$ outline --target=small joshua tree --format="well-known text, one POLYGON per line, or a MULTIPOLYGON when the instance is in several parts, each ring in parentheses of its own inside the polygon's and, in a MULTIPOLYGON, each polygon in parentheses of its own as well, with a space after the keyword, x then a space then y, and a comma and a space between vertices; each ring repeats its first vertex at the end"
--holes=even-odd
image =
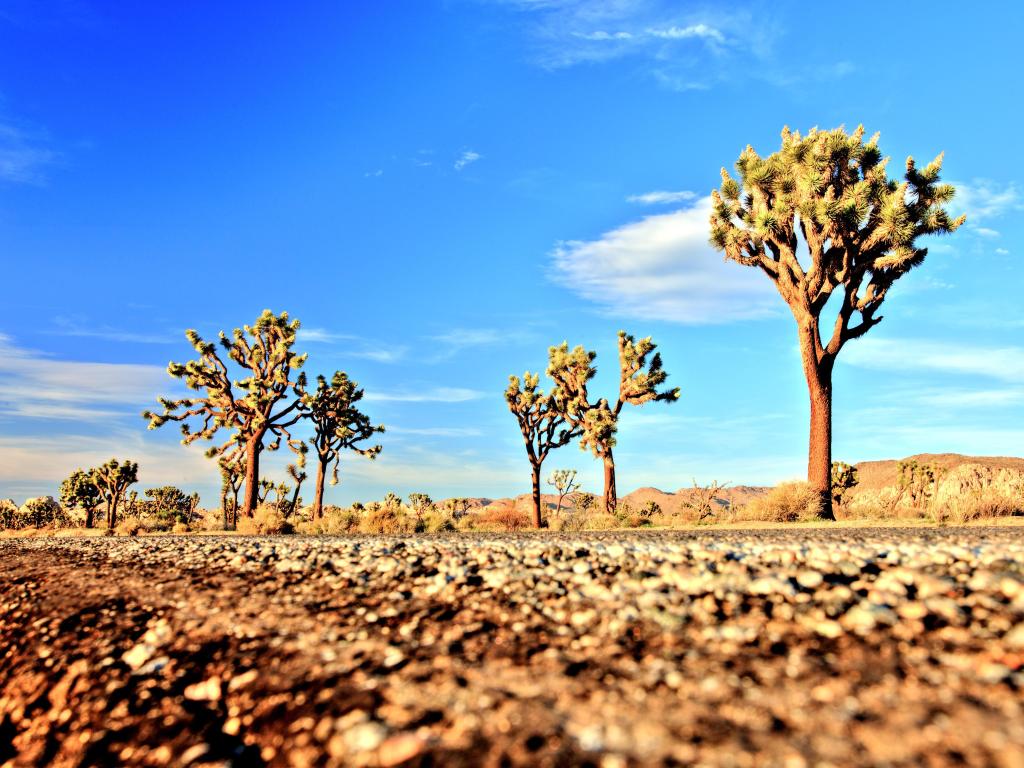
POLYGON ((836 357, 847 342, 861 337, 883 319, 877 313, 895 281, 923 262, 928 250, 915 242, 921 236, 954 232, 966 218, 951 219, 943 206, 953 199, 954 187, 939 183, 942 154, 922 170, 908 157, 903 183, 890 179, 875 136, 865 143, 863 126, 853 132, 812 130, 805 136, 783 129, 781 151, 762 158, 749 145, 737 159, 738 182, 723 167, 721 189, 712 192, 711 242, 729 260, 760 269, 771 279, 794 316, 810 400, 808 480, 819 496, 818 517, 834 520, 830 483, 832 431, 832 375, 836 357), (837 288, 840 298, 836 318, 823 320, 822 314, 837 288))
POLYGON ((857 468, 844 462, 832 462, 831 473, 831 494, 833 505, 838 507, 842 507, 848 493, 853 488, 858 484, 857 473, 857 468))
POLYGON ((187 330, 186 336, 200 357, 185 364, 169 363, 168 372, 174 378, 183 379, 189 388, 205 394, 197 397, 172 400, 160 398, 164 413, 144 412, 152 430, 170 421, 180 422, 184 445, 200 439, 211 441, 219 429, 235 431, 225 443, 207 449, 208 457, 218 456, 230 462, 241 457, 245 459, 245 492, 242 514, 250 517, 258 503, 260 455, 264 449, 277 450, 284 439, 295 450, 301 441, 293 439, 288 429, 304 416, 305 373, 299 372, 307 357, 291 351, 300 325, 298 320, 289 321, 288 313, 277 315, 266 309, 252 326, 235 329, 230 340, 223 331, 219 335, 219 344, 225 355, 246 373, 244 378, 234 381, 215 344, 202 339, 195 330, 187 330), (195 431, 189 421, 194 419, 199 428, 195 431))
POLYGON ((301 500, 299 494, 302 485, 307 478, 307 473, 301 469, 297 464, 289 464, 287 468, 287 472, 295 484, 293 495, 290 503, 288 507, 284 512, 286 517, 296 512, 301 500))
POLYGON ((306 396, 306 404, 315 432, 312 442, 318 462, 316 485, 313 507, 313 519, 322 518, 324 482, 327 469, 331 467, 331 484, 335 486, 338 482, 338 469, 342 450, 350 450, 372 460, 378 456, 382 449, 381 445, 359 447, 374 435, 384 432, 384 426, 372 424, 370 418, 357 407, 365 393, 344 372, 336 371, 329 385, 323 376, 318 377, 316 390, 306 396))
POLYGON ((145 490, 145 494, 152 502, 151 507, 157 519, 161 523, 163 528, 168 529, 178 522, 187 522, 192 502, 191 498, 178 488, 173 486, 164 486, 145 490))
POLYGON ((441 502, 441 508, 445 511, 449 512, 453 518, 458 519, 465 515, 469 507, 470 500, 466 498, 456 497, 452 497, 441 502))
POLYGON ((547 480, 547 484, 553 486, 558 493, 558 501, 556 507, 556 512, 561 512, 562 504, 564 498, 579 490, 581 486, 576 480, 577 470, 562 469, 553 471, 547 480))
POLYGON ((127 460, 122 463, 113 458, 99 467, 92 470, 92 478, 106 503, 107 528, 113 529, 117 522, 117 508, 128 487, 138 482, 138 464, 127 460))
POLYGON ((237 524, 238 502, 238 496, 245 478, 245 465, 237 459, 233 461, 221 457, 218 462, 222 484, 221 489, 221 503, 224 527, 226 530, 234 528, 237 524))
POLYGON ((702 486, 693 478, 693 486, 689 500, 684 502, 684 506, 694 511, 697 516, 697 522, 701 523, 716 514, 716 500, 722 492, 728 487, 728 483, 722 484, 715 480, 708 486, 702 486))
POLYGON ((413 510, 417 519, 421 519, 425 513, 434 507, 433 502, 429 495, 422 493, 413 493, 408 496, 410 506, 413 510))
POLYGON ((95 511, 102 501, 102 495, 96 484, 91 470, 78 469, 61 483, 60 490, 60 502, 68 509, 78 507, 85 511, 85 528, 94 528, 95 511))
POLYGON ((517 420, 525 443, 527 455, 531 466, 533 517, 534 528, 542 528, 545 524, 542 513, 540 477, 542 465, 551 450, 564 446, 582 434, 582 429, 569 423, 561 391, 556 387, 547 395, 539 387, 539 375, 526 371, 522 381, 516 376, 510 376, 505 398, 510 410, 517 420))
POLYGON ((621 330, 618 335, 618 344, 620 371, 618 397, 613 405, 603 398, 593 403, 589 400, 588 383, 597 372, 593 362, 597 354, 578 345, 570 352, 567 342, 549 349, 548 375, 556 382, 565 399, 564 414, 571 425, 581 433, 580 448, 591 450, 595 457, 602 459, 604 466, 604 496, 606 513, 614 514, 617 504, 617 492, 613 451, 619 416, 624 405, 629 404, 639 406, 651 401, 676 402, 681 394, 678 388, 658 390, 668 377, 662 366, 660 354, 655 352, 656 346, 649 337, 638 340, 621 330))
POLYGON ((935 494, 939 483, 946 472, 934 463, 922 464, 915 460, 904 460, 897 463, 898 481, 898 488, 909 495, 912 507, 916 509, 926 508, 935 494))

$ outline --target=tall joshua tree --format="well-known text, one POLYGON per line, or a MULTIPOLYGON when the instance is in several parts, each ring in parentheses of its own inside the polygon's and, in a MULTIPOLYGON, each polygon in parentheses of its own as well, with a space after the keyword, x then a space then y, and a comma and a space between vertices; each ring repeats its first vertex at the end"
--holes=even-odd
POLYGON ((205 393, 199 397, 172 400, 160 398, 163 414, 144 412, 152 430, 170 421, 180 422, 184 445, 200 439, 211 440, 219 429, 234 430, 232 436, 223 444, 209 448, 206 455, 230 462, 245 457, 245 491, 242 514, 249 517, 258 504, 260 454, 264 449, 277 450, 283 438, 297 452, 301 441, 292 438, 289 428, 304 416, 305 374, 300 370, 307 357, 291 351, 300 325, 298 320, 289 321, 287 312, 277 315, 265 309, 253 325, 234 330, 230 340, 223 331, 219 335, 219 344, 226 357, 247 373, 244 378, 234 381, 215 344, 202 339, 195 330, 187 330, 186 336, 200 357, 185 364, 169 363, 168 372, 172 377, 183 379, 190 389, 205 393), (199 425, 195 432, 189 422, 194 419, 199 425))
POLYGON ((651 401, 674 402, 681 396, 678 388, 659 390, 669 375, 663 370, 661 357, 650 337, 638 340, 621 330, 618 335, 618 345, 620 376, 618 397, 612 405, 605 397, 591 403, 587 384, 597 372, 594 363, 596 353, 579 346, 570 351, 567 342, 549 349, 548 375, 555 380, 566 399, 566 417, 581 433, 581 449, 589 448, 596 457, 602 459, 604 467, 604 494, 606 511, 613 514, 617 506, 617 491, 613 451, 620 413, 625 404, 639 406, 651 401))
POLYGON ((128 487, 138 482, 138 464, 127 460, 122 463, 113 458, 106 463, 91 471, 93 481, 106 502, 107 514, 107 527, 113 529, 117 521, 117 508, 128 487))
POLYGON ((834 520, 830 488, 832 420, 832 372, 837 355, 846 343, 863 335, 883 319, 877 313, 893 283, 923 261, 928 251, 916 243, 921 236, 954 232, 966 218, 951 219, 944 207, 954 196, 953 186, 939 183, 942 154, 922 170, 908 157, 903 182, 889 178, 875 135, 865 142, 863 126, 849 134, 842 128, 830 131, 812 130, 805 136, 783 129, 781 150, 762 158, 749 145, 737 160, 738 181, 723 168, 721 189, 712 192, 711 243, 730 260, 760 269, 772 280, 796 320, 800 350, 810 398, 810 426, 808 480, 820 495, 818 515, 834 520), (837 290, 839 302, 835 319, 822 318, 824 308, 837 290))
POLYGON ((313 519, 322 518, 324 484, 327 468, 333 464, 331 479, 332 486, 338 482, 338 468, 342 449, 349 449, 370 459, 375 459, 382 449, 381 444, 359 448, 359 444, 384 431, 384 426, 372 424, 370 418, 356 406, 365 394, 344 372, 336 371, 329 385, 324 376, 318 376, 316 390, 306 396, 305 401, 315 432, 312 442, 318 461, 316 484, 313 508, 313 519))
POLYGON ((566 404, 557 386, 547 395, 539 387, 539 374, 525 372, 522 382, 517 376, 510 376, 509 385, 505 392, 505 398, 511 411, 518 421, 524 440, 531 467, 532 483, 533 521, 536 528, 543 527, 544 521, 542 513, 540 477, 542 465, 550 450, 564 446, 582 434, 582 430, 569 422, 566 415, 566 404))

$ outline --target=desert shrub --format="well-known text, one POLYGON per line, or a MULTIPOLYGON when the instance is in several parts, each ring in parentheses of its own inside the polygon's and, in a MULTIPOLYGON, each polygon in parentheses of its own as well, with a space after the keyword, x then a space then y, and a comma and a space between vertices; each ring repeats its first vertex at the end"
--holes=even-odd
POLYGON ((452 515, 435 508, 429 510, 424 513, 418 522, 421 524, 423 532, 429 533, 452 532, 456 531, 455 521, 452 515))
POLYGON ((245 535, 270 535, 287 534, 292 532, 292 526, 285 518, 281 510, 273 505, 261 505, 256 509, 251 517, 243 517, 239 519, 236 530, 245 535))
POLYGON ((743 508, 743 519, 770 522, 794 522, 815 519, 819 497, 807 482, 786 482, 778 485, 764 496, 754 499, 743 508))
POLYGON ((182 522, 178 522, 172 527, 171 532, 178 535, 187 533, 190 531, 190 527, 186 523, 182 522))
POLYGON ((591 530, 595 531, 606 530, 612 530, 621 527, 621 523, 617 517, 613 515, 605 513, 596 513, 586 518, 584 522, 584 526, 583 530, 591 530))
POLYGON ((22 520, 19 514, 19 509, 13 500, 3 498, 0 502, 0 530, 11 530, 22 527, 22 520))
POLYGON ((59 528, 68 527, 71 521, 61 506, 53 497, 46 496, 28 499, 17 512, 20 522, 19 527, 46 528, 59 528))
POLYGON ((124 516, 118 523, 116 527, 116 533, 119 535, 133 537, 145 532, 146 530, 141 519, 135 516, 124 516))
POLYGON ((573 510, 585 514, 590 512, 596 505, 596 496, 592 493, 587 492, 577 493, 573 500, 573 510))
POLYGON ((307 519, 300 522, 296 525, 296 532, 308 535, 334 535, 358 532, 362 517, 359 511, 354 508, 345 509, 334 505, 324 506, 323 516, 317 520, 307 519))
POLYGON ((1024 503, 1020 502, 1016 503, 996 491, 989 489, 982 490, 951 497, 935 510, 936 522, 948 521, 961 526, 975 520, 1012 516, 1024 513, 1024 503))
POLYGON ((475 518, 473 526, 475 530, 490 532, 514 532, 528 529, 532 527, 532 523, 527 513, 512 505, 498 505, 485 508, 471 517, 475 518))
POLYGON ((359 532, 369 534, 398 535, 413 533, 416 522, 403 513, 398 504, 390 504, 386 506, 371 504, 367 512, 362 518, 359 524, 359 532))

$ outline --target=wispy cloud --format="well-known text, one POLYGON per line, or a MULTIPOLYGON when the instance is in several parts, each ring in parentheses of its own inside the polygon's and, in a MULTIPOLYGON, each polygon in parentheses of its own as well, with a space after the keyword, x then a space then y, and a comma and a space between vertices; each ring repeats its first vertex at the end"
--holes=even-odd
POLYGON ((101 324, 92 324, 87 320, 81 317, 71 317, 59 316, 54 318, 54 323, 58 328, 46 332, 53 335, 90 338, 119 342, 149 344, 167 344, 179 342, 181 337, 181 332, 170 331, 163 333, 142 333, 124 330, 101 324))
POLYGON ((430 362, 438 362, 450 359, 467 350, 523 343, 533 338, 533 334, 520 330, 503 330, 491 328, 457 328, 448 332, 428 337, 436 346, 436 353, 430 358, 430 362))
POLYGON ((0 122, 0 180, 15 183, 40 184, 44 182, 46 169, 55 162, 57 156, 55 152, 47 148, 39 138, 7 122, 0 122))
POLYGON ((457 158, 453 165, 454 169, 457 171, 461 171, 466 167, 482 158, 481 154, 472 150, 466 150, 457 158))
POLYGON ((408 351, 408 347, 404 345, 397 345, 368 339, 352 334, 334 332, 323 328, 303 328, 299 330, 298 338, 301 343, 332 344, 344 346, 343 354, 349 357, 361 359, 366 359, 382 363, 395 363, 404 359, 408 351))
POLYGON ((368 171, 363 174, 364 178, 374 178, 382 176, 384 172, 383 169, 373 169, 375 170, 368 171))
POLYGON ((697 197, 696 193, 689 191, 675 191, 658 190, 641 194, 631 195, 626 198, 627 202, 636 203, 646 205, 652 205, 676 203, 693 200, 697 197))
POLYGON ((708 220, 710 212, 710 198, 703 198, 690 207, 670 213, 649 216, 605 233, 599 239, 588 241, 571 240, 559 243, 552 254, 552 274, 556 281, 583 297, 621 315, 692 324, 722 323, 774 315, 782 304, 770 282, 753 269, 722 261, 722 256, 708 245, 708 220))
POLYGON ((416 428, 410 428, 387 426, 387 434, 422 436, 451 437, 454 438, 479 436, 483 434, 480 429, 473 428, 438 427, 416 428))
POLYGON ((83 362, 53 359, 38 352, 17 346, 9 336, 0 334, 0 415, 17 418, 54 419, 93 421, 107 419, 116 414, 133 414, 140 406, 153 402, 158 395, 167 391, 172 383, 163 367, 133 364, 83 362))
POLYGON ((368 401, 393 402, 437 402, 452 403, 465 402, 480 399, 486 394, 477 390, 465 388, 441 387, 434 387, 420 390, 410 390, 398 392, 386 392, 376 391, 367 393, 364 399, 368 401))
POLYGON ((1024 381, 1024 347, 1010 346, 998 347, 938 342, 920 339, 880 339, 865 338, 850 345, 839 359, 844 363, 864 368, 888 370, 906 373, 941 373, 976 376, 1016 383, 1024 381))
MULTIPOLYGON (((1024 210, 1024 199, 1015 183, 1002 183, 987 179, 974 179, 968 182, 952 181, 957 193, 950 207, 956 214, 967 213, 969 224, 974 225, 1002 216, 1007 213, 1024 210)), ((975 231, 982 233, 977 227, 975 231)))

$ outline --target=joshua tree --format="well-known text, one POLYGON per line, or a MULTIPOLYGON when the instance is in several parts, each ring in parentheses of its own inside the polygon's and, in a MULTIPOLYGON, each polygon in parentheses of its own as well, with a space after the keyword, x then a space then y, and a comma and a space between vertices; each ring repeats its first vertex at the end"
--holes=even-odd
POLYGON ((712 192, 711 243, 730 260, 760 269, 772 280, 794 316, 810 399, 810 431, 807 478, 820 497, 818 515, 833 520, 830 486, 832 419, 832 373, 836 357, 847 342, 860 337, 883 319, 877 313, 893 283, 923 261, 928 250, 915 243, 920 236, 954 232, 966 218, 951 219, 943 206, 955 196, 953 186, 939 183, 942 154, 922 170, 908 157, 903 183, 890 179, 875 136, 865 143, 863 126, 852 132, 811 130, 805 138, 784 128, 781 150, 762 159, 749 145, 737 159, 738 182, 723 167, 721 189, 712 192), (840 296, 834 321, 821 316, 836 288, 840 296))
POLYGON ((563 499, 578 490, 582 486, 576 481, 577 471, 564 469, 553 471, 547 480, 547 484, 553 486, 558 493, 558 500, 556 508, 557 513, 561 511, 563 499))
POLYGON ((680 390, 676 388, 657 391, 667 378, 667 374, 662 368, 660 353, 654 352, 656 346, 649 337, 638 340, 621 330, 618 335, 618 346, 620 370, 619 393, 614 405, 603 398, 594 403, 590 403, 587 385, 597 372, 593 362, 597 354, 578 345, 570 352, 567 342, 549 349, 548 375, 554 379, 565 398, 565 417, 573 427, 581 432, 581 449, 589 448, 595 456, 604 460, 604 498, 607 513, 614 514, 617 504, 617 493, 613 451, 619 416, 624 405, 628 404, 639 406, 651 401, 675 402, 679 398, 680 390))
POLYGON ((833 462, 831 466, 831 497, 834 506, 842 506, 848 492, 858 484, 857 471, 856 467, 850 465, 844 462, 833 462))
POLYGON ((138 482, 138 464, 127 460, 120 464, 117 459, 113 458, 101 466, 92 470, 92 479, 106 503, 107 511, 107 527, 112 529, 116 526, 118 504, 128 487, 138 482))
POLYGON ((85 528, 93 528, 95 512, 102 500, 102 495, 94 480, 92 471, 78 469, 62 482, 60 488, 60 501, 66 508, 79 507, 85 511, 86 515, 85 528))
POLYGON ((554 387, 548 395, 538 388, 540 375, 526 371, 522 381, 516 376, 510 376, 509 385, 505 392, 505 398, 511 411, 518 421, 524 440, 531 467, 533 512, 533 524, 538 529, 545 525, 542 513, 540 477, 542 464, 551 450, 564 446, 583 433, 581 428, 570 424, 566 415, 566 407, 559 389, 554 387))
POLYGON ((288 509, 284 512, 286 516, 296 512, 300 501, 299 495, 302 484, 307 478, 307 473, 301 469, 297 464, 289 464, 287 468, 288 473, 295 483, 294 493, 288 509))
POLYGON ((441 506, 443 510, 449 512, 453 518, 458 519, 465 515, 468 509, 470 503, 469 499, 457 497, 452 497, 441 502, 441 506))
POLYGON ((714 480, 710 486, 700 486, 693 478, 693 487, 688 500, 683 502, 684 506, 694 511, 697 516, 697 522, 700 523, 716 514, 716 506, 715 502, 721 492, 728 488, 728 483, 722 484, 714 480))
POLYGON ((276 490, 275 484, 270 479, 261 479, 259 482, 257 496, 257 506, 261 506, 265 504, 271 493, 276 490))
POLYGON ((409 495, 409 503, 418 519, 422 518, 423 514, 434 506, 433 502, 429 495, 422 493, 413 493, 409 495))
POLYGON ((373 460, 382 450, 381 444, 362 448, 358 445, 385 430, 381 425, 374 426, 368 416, 360 411, 356 404, 365 396, 363 390, 342 371, 336 371, 329 385, 324 376, 318 376, 316 390, 306 396, 306 404, 315 432, 312 442, 318 461, 316 487, 313 506, 313 519, 319 519, 323 513, 323 502, 324 480, 328 466, 333 465, 330 483, 335 486, 338 482, 338 468, 342 450, 347 449, 373 460))
POLYGON ((173 486, 164 486, 145 490, 145 494, 152 502, 151 508, 155 513, 156 517, 165 521, 165 525, 169 529, 175 522, 186 522, 190 514, 191 498, 178 488, 173 486))
POLYGON ((237 523, 238 501, 238 495, 245 478, 245 468, 243 463, 238 460, 230 461, 221 456, 218 462, 222 482, 221 495, 221 503, 224 521, 224 529, 234 528, 237 523))
POLYGON ((245 378, 234 381, 215 344, 202 339, 195 330, 188 330, 185 335, 201 357, 183 364, 169 363, 168 372, 172 377, 183 379, 190 389, 206 393, 200 397, 173 400, 160 398, 163 414, 144 412, 152 430, 170 421, 180 422, 185 445, 200 439, 211 440, 220 428, 235 431, 223 445, 208 448, 207 455, 233 461, 244 456, 246 464, 243 515, 250 516, 258 503, 260 453, 265 449, 278 450, 282 439, 298 451, 299 441, 292 438, 288 429, 304 416, 305 374, 299 371, 307 357, 291 351, 300 325, 298 320, 289 321, 288 314, 275 315, 269 310, 265 310, 253 325, 234 330, 231 340, 221 331, 218 342, 229 359, 246 372, 245 378), (199 431, 193 431, 189 419, 199 422, 199 431))
POLYGON ((902 492, 908 493, 913 507, 928 506, 928 502, 934 497, 940 482, 946 471, 934 463, 921 464, 914 459, 900 461, 897 465, 898 479, 898 486, 902 492))
POLYGON ((390 491, 386 493, 382 502, 382 508, 396 510, 401 509, 402 502, 401 497, 395 493, 390 491))

